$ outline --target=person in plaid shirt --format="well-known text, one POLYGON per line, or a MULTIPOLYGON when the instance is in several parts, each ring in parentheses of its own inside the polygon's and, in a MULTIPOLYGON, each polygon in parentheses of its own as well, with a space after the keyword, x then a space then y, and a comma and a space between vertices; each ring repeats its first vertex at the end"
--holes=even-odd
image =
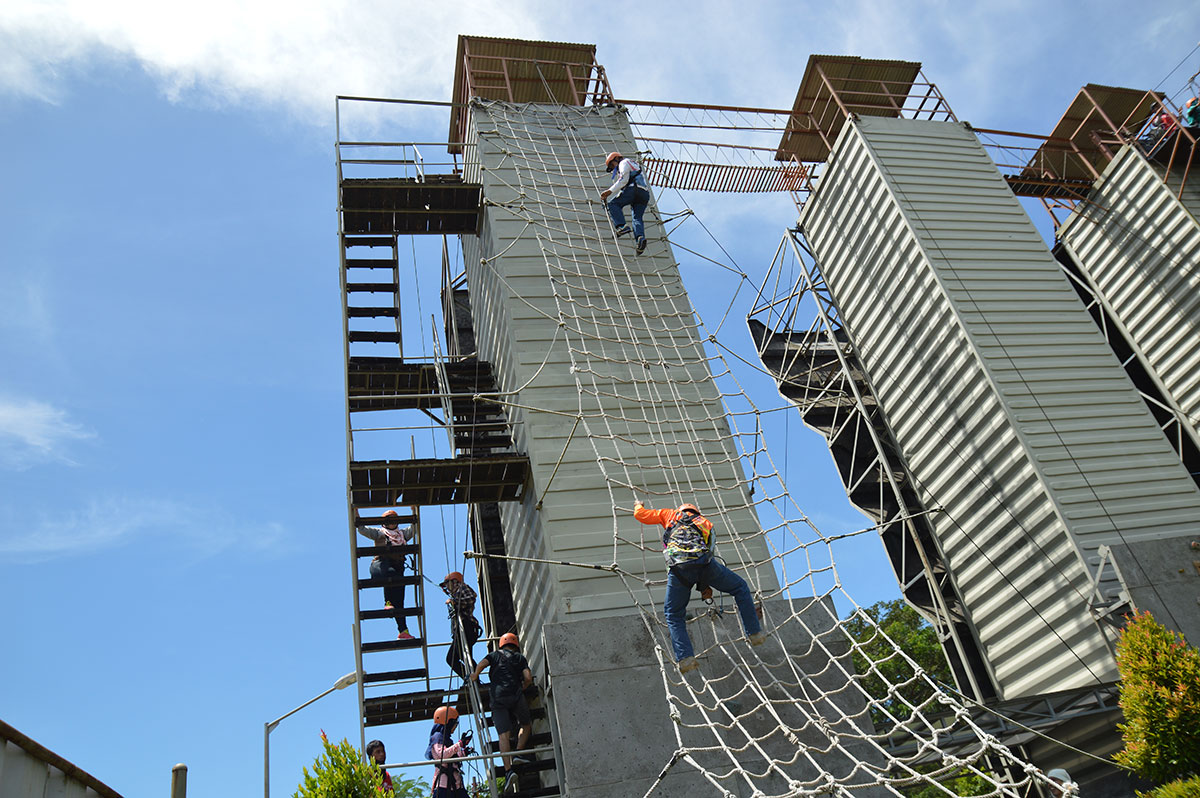
POLYGON ((481 626, 474 616, 476 592, 465 584, 463 575, 459 572, 450 572, 439 585, 449 597, 446 602, 451 623, 452 640, 447 653, 446 661, 450 669, 466 681, 472 669, 465 661, 471 659, 471 649, 481 636, 481 626))

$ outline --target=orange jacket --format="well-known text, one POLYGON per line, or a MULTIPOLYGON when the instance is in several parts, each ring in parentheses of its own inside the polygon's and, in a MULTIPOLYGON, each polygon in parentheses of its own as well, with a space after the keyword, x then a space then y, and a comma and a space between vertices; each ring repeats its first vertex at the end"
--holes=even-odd
POLYGON ((644 524, 652 524, 661 525, 664 529, 663 537, 664 555, 669 566, 702 558, 710 558, 713 546, 713 523, 701 515, 694 516, 692 524, 699 533, 702 540, 693 540, 673 538, 670 531, 672 526, 681 515, 676 509, 647 509, 639 503, 635 506, 634 515, 635 519, 644 524))

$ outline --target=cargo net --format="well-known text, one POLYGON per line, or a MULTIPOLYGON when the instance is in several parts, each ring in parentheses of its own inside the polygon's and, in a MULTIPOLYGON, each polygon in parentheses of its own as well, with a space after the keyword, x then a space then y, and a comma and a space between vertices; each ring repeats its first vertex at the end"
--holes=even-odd
POLYGON ((617 237, 598 194, 609 182, 599 163, 606 152, 629 146, 620 126, 596 109, 488 103, 475 108, 480 134, 501 160, 486 162, 496 220, 508 212, 525 237, 531 230, 540 246, 558 313, 547 315, 493 267, 506 251, 484 262, 520 303, 557 327, 556 341, 565 342, 581 401, 571 436, 587 437, 605 478, 613 506, 613 560, 606 568, 622 578, 655 644, 677 747, 644 795, 672 794, 672 776, 705 780, 722 796, 893 795, 1030 795, 1051 784, 1040 770, 1024 760, 975 722, 961 693, 933 678, 844 592, 832 552, 837 536, 825 536, 793 501, 761 434, 760 413, 727 363, 719 337, 729 313, 712 332, 695 315, 662 233, 670 222, 652 204, 647 213, 650 238, 645 254, 635 257, 631 237, 617 237), (719 593, 711 610, 692 596, 688 628, 699 662, 698 670, 679 672, 660 607, 666 578, 660 527, 637 524, 630 517, 637 499, 654 508, 693 502, 716 524, 717 553, 728 567, 746 579, 760 608, 766 643, 750 646, 729 597, 719 593), (840 618, 834 600, 851 610, 840 618))

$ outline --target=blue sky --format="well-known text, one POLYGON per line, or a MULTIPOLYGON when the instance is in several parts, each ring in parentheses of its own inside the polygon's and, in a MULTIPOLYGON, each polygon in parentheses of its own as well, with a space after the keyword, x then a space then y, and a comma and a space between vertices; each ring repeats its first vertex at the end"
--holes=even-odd
MULTIPOLYGON (((1194 2, 1094 3, 755 3, 737 7, 711 2, 613 7, 570 3, 211 2, 204 4, 16 0, 0 11, 0 385, 0 717, 132 798, 165 793, 174 762, 189 764, 192 795, 247 795, 260 789, 262 724, 328 687, 353 667, 345 505, 341 329, 337 274, 333 113, 335 93, 448 100, 458 33, 594 42, 618 97, 789 107, 809 52, 920 60, 961 118, 983 126, 1047 133, 1083 82, 1153 88, 1200 40, 1200 13, 1194 2)), ((867 525, 846 502, 818 436, 778 415, 771 446, 801 506, 829 533, 867 525)), ((761 275, 794 213, 782 199, 700 196, 686 199, 752 278, 761 275)), ((272 735, 273 791, 289 795, 318 748, 317 730, 357 739, 353 691, 346 689, 286 720, 272 735)), ((862 535, 838 553, 849 591, 861 605, 897 594, 877 541, 862 535)), ((718 287, 694 296, 700 314, 715 324, 729 273, 681 257, 686 280, 718 287)), ((396 139, 444 139, 444 117, 423 113, 384 133, 396 139)), ((384 730, 392 760, 419 756, 425 731, 384 730)), ((430 260, 419 285, 426 314, 437 306, 437 263, 430 260)), ((744 378, 763 408, 780 404, 770 385, 749 373, 744 378)), ((1175 93, 1200 66, 1194 53, 1161 87, 1175 93)), ((427 568, 438 570, 454 547, 426 540, 427 568)), ((731 346, 749 351, 739 308, 728 328, 731 346)), ((435 521, 451 533, 462 528, 462 512, 447 509, 435 521)))

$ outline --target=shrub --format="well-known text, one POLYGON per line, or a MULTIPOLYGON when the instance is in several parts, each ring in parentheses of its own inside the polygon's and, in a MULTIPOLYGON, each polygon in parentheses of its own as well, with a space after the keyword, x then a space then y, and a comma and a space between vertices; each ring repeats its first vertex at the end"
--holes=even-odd
MULTIPOLYGON (((1117 661, 1120 674, 1120 704, 1126 722, 1119 725, 1126 747, 1113 757, 1119 765, 1154 782, 1162 782, 1196 775, 1200 769, 1200 653, 1180 636, 1157 623, 1149 613, 1138 613, 1123 629, 1117 648, 1117 661)), ((1197 793, 1165 793, 1195 798, 1197 793)))
MULTIPOLYGON (((382 772, 375 763, 366 761, 346 739, 335 745, 330 743, 323 730, 321 736, 324 752, 315 760, 311 773, 304 767, 303 778, 293 798, 380 798, 383 791, 382 772)), ((422 781, 393 777, 394 795, 398 798, 422 798, 429 795, 430 787, 422 781)))

